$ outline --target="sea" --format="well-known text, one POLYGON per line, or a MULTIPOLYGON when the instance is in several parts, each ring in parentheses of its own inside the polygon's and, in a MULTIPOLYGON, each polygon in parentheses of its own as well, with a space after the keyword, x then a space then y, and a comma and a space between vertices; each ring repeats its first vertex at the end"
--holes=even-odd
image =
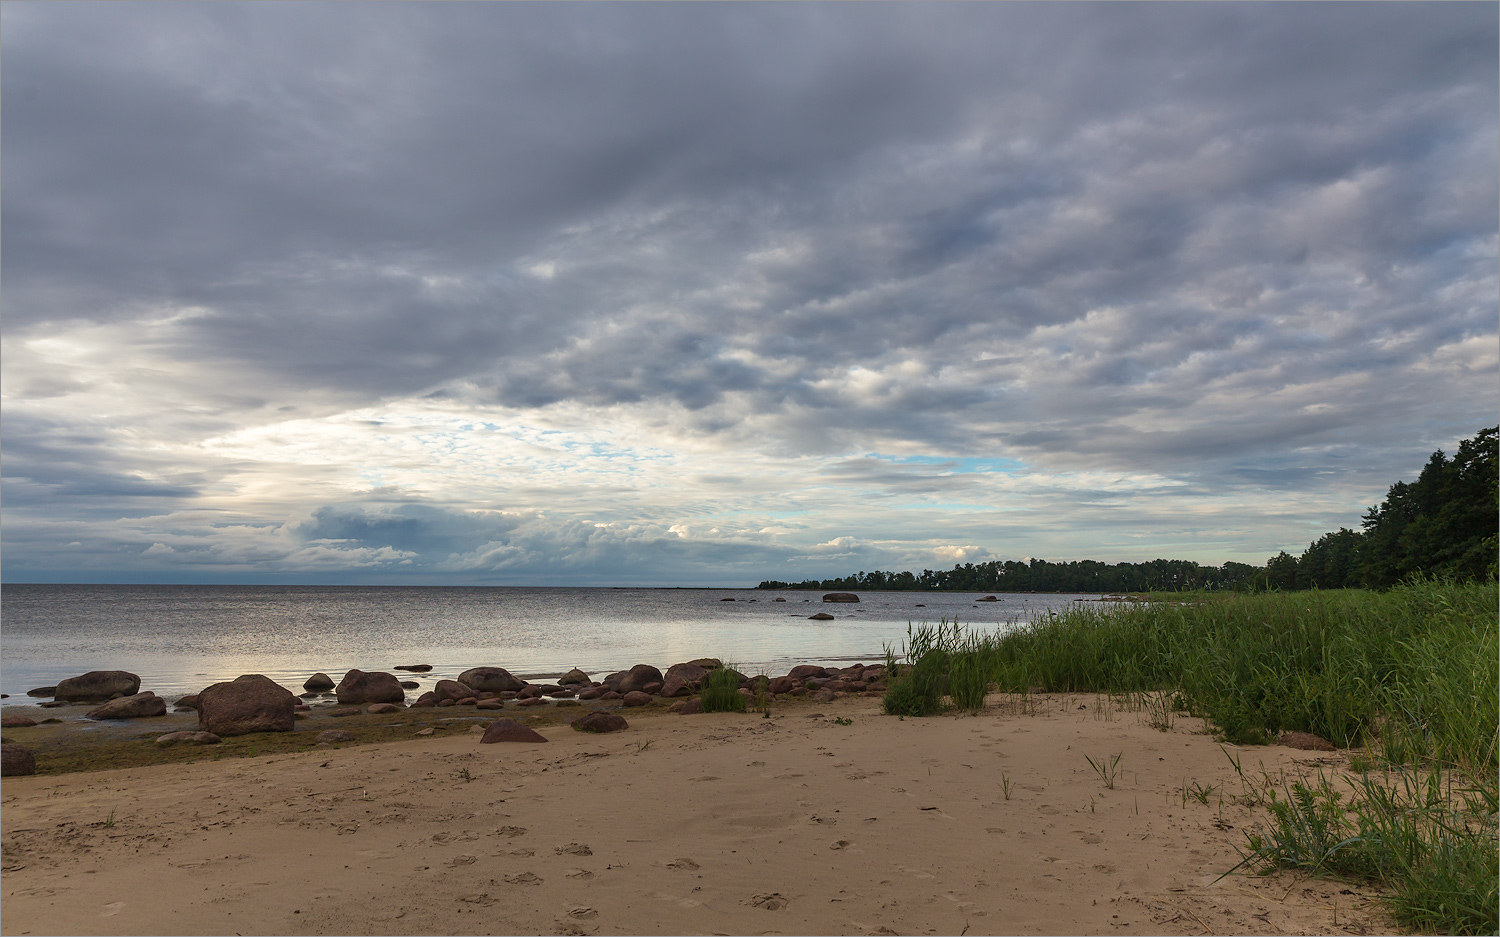
POLYGON ((670 664, 706 657, 720 658, 745 673, 779 675, 804 662, 822 665, 880 661, 889 646, 900 652, 911 626, 947 622, 984 633, 1010 629, 1098 595, 1062 594, 997 594, 998 602, 980 602, 981 593, 860 592, 858 604, 822 603, 822 592, 718 589, 455 587, 112 585, 7 584, 0 588, 0 691, 5 705, 36 703, 25 691, 93 670, 126 670, 141 676, 143 688, 170 699, 246 673, 262 673, 297 693, 311 673, 326 672, 337 682, 347 670, 388 671, 399 665, 430 664, 431 673, 409 676, 425 688, 473 666, 500 666, 525 679, 543 681, 578 667, 596 678, 644 662, 665 670, 670 664), (834 621, 810 620, 818 611, 834 615, 834 621))

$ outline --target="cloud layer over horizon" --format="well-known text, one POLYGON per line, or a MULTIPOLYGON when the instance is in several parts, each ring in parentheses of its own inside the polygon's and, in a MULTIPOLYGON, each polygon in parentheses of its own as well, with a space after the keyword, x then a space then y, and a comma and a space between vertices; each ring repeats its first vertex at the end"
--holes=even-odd
POLYGON ((291 5, 7 3, 0 12, 0 223, 3 227, 4 580, 730 584, 1023 557, 1259 561, 1343 525, 1500 411, 1500 137, 1496 6, 1481 4, 291 5))

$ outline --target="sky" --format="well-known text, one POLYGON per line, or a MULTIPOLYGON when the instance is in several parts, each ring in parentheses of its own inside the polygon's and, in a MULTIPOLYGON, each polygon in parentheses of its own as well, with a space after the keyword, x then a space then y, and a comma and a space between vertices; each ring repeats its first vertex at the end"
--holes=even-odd
POLYGON ((1500 413, 1500 7, 1493 3, 1173 4, 62 4, 9 0, 0 9, 0 568, 4 581, 722 586, 1033 557, 1258 563, 1358 521, 1366 508, 1500 413))

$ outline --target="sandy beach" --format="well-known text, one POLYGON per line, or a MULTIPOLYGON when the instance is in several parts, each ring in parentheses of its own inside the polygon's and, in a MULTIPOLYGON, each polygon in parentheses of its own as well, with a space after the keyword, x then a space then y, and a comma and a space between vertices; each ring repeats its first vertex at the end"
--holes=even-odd
POLYGON ((1244 787, 1225 751, 1240 759, 1246 775, 1290 776, 1343 765, 1345 754, 1218 744, 1196 719, 1181 718, 1167 733, 1099 696, 1050 695, 1028 701, 993 695, 984 713, 905 720, 880 714, 878 698, 777 704, 770 719, 756 714, 675 715, 653 706, 626 712, 631 728, 604 736, 543 724, 546 743, 481 744, 472 732, 263 756, 121 769, 3 780, 3 933, 8 934, 1104 934, 1370 933, 1390 930, 1368 889, 1296 875, 1218 877, 1237 863, 1245 829, 1264 813, 1236 802, 1244 787), (1115 767, 1112 788, 1088 761, 1115 767))

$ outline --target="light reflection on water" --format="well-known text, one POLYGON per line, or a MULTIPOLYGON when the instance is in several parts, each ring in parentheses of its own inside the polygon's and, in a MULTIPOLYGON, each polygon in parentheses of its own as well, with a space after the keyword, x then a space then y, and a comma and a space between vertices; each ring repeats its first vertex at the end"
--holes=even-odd
POLYGON ((307 676, 319 670, 339 679, 347 669, 388 670, 399 664, 432 663, 432 673, 409 676, 424 688, 473 666, 495 665, 532 679, 558 675, 576 666, 596 676, 645 662, 661 667, 702 656, 733 662, 745 673, 783 673, 796 664, 881 659, 886 643, 899 648, 909 624, 953 619, 982 631, 1002 628, 1095 596, 1003 594, 999 603, 974 603, 979 593, 957 594, 861 592, 859 605, 823 604, 820 593, 729 590, 402 587, 5 585, 0 591, 0 691, 11 695, 6 704, 29 702, 24 691, 94 669, 123 669, 141 675, 143 688, 171 697, 246 673, 262 673, 298 692, 307 676), (807 616, 826 610, 835 621, 813 622, 807 616))

